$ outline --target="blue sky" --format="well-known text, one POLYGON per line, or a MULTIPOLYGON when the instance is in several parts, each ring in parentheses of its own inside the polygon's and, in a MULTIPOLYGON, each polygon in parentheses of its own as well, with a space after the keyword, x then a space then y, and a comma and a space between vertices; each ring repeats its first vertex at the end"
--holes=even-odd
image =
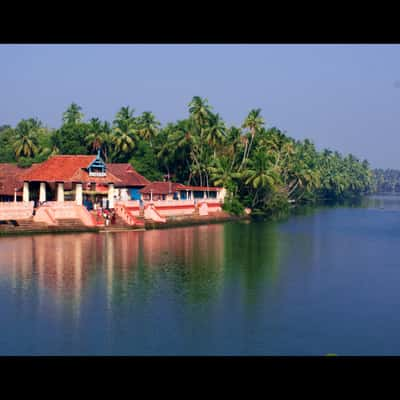
POLYGON ((368 159, 373 167, 400 168, 400 46, 396 45, 0 45, 0 124, 15 124, 22 118, 37 117, 50 127, 59 127, 63 112, 72 101, 81 105, 86 119, 94 117, 111 120, 121 106, 129 105, 135 109, 137 114, 143 111, 153 111, 162 123, 187 117, 189 100, 196 95, 207 98, 215 111, 219 112, 228 124, 240 124, 250 109, 260 107, 268 126, 276 126, 296 139, 311 138, 319 149, 326 147, 368 159))

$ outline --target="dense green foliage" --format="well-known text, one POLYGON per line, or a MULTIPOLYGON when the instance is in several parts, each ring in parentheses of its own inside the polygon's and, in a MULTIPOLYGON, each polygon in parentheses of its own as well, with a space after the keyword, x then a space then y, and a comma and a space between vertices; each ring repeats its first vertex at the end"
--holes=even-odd
POLYGON ((396 192, 396 193, 400 192, 400 171, 392 169, 375 169, 371 172, 373 172, 373 190, 379 193, 390 192, 396 192))
POLYGON ((358 196, 369 191, 371 187, 372 175, 367 161, 360 161, 352 155, 345 156, 328 150, 318 152, 310 140, 299 141, 287 136, 277 128, 267 128, 260 109, 251 110, 240 127, 227 127, 220 115, 213 112, 207 100, 196 96, 190 101, 188 118, 161 126, 152 113, 147 111, 135 117, 134 110, 128 107, 122 107, 112 123, 94 118, 84 123, 81 107, 73 103, 63 115, 63 122, 59 129, 52 131, 42 126, 41 122, 34 119, 23 120, 14 128, 7 126, 0 127, 0 162, 16 162, 25 166, 45 159, 54 154, 95 154, 98 150, 107 162, 130 162, 137 171, 151 180, 160 180, 166 174, 173 180, 187 184, 204 186, 213 185, 223 186, 229 191, 224 208, 239 215, 246 207, 251 208, 254 214, 270 215, 278 210, 285 211, 291 204, 312 203, 321 200, 339 200, 358 196))

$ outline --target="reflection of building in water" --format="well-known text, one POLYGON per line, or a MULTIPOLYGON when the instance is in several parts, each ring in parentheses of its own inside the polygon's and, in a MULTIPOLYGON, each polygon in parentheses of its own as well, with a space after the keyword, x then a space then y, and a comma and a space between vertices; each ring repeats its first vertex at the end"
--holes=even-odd
POLYGON ((152 280, 164 279, 163 268, 166 264, 172 267, 169 273, 176 277, 172 279, 178 285, 191 285, 195 290, 197 286, 206 292, 208 288, 220 281, 224 255, 223 242, 223 225, 204 226, 142 232, 128 232, 100 234, 43 235, 12 238, 5 238, 0 241, 0 280, 10 280, 22 305, 24 299, 28 300, 35 293, 39 309, 55 306, 60 317, 68 317, 79 318, 82 302, 87 290, 104 290, 103 297, 109 311, 113 302, 130 301, 135 299, 137 286, 154 288, 146 295, 154 294, 158 285, 150 285, 152 280), (179 278, 183 270, 185 274, 184 281, 179 278), (89 283, 96 282, 96 286, 89 283))
POLYGON ((44 295, 47 291, 55 302, 56 306, 62 308, 71 306, 73 315, 77 318, 80 306, 82 289, 93 270, 92 256, 94 252, 94 245, 91 234, 82 234, 78 235, 45 235, 5 239, 0 243, 1 255, 1 268, 2 278, 11 277, 18 296, 24 298, 24 293, 34 287, 37 295, 39 308, 43 306, 44 295))
POLYGON ((182 264, 189 268, 192 266, 209 264, 216 268, 221 268, 223 261, 224 250, 223 231, 224 227, 221 223, 214 225, 203 225, 195 227, 176 228, 169 230, 157 230, 146 232, 143 239, 143 249, 144 263, 150 267, 155 267, 162 265, 166 262, 182 264))

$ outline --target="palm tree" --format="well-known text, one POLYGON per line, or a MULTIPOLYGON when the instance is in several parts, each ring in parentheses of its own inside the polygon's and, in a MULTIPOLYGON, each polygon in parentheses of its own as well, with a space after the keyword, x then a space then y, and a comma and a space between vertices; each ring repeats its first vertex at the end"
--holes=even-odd
POLYGON ((39 147, 37 135, 38 130, 41 126, 40 121, 29 119, 31 120, 21 120, 18 124, 15 130, 15 138, 13 146, 16 157, 18 158, 22 156, 25 157, 34 157, 39 151, 39 147))
POLYGON ((113 136, 111 130, 110 125, 106 120, 103 124, 98 118, 92 118, 89 122, 89 133, 85 139, 92 152, 97 153, 99 149, 106 162, 108 162, 112 143, 113 143, 113 136))
POLYGON ((245 184, 252 185, 254 189, 270 187, 268 188, 274 189, 276 184, 279 179, 278 174, 273 169, 269 162, 268 156, 262 151, 258 151, 250 161, 249 166, 245 171, 243 171, 242 175, 245 180, 245 184))
POLYGON ((242 177, 246 185, 250 185, 255 191, 252 195, 252 207, 259 205, 264 207, 270 194, 278 191, 280 183, 280 177, 277 169, 271 165, 270 158, 263 149, 260 149, 254 153, 252 158, 249 161, 248 167, 242 172, 242 177))
POLYGON ((214 158, 216 158, 216 147, 224 141, 225 137, 225 131, 226 129, 225 124, 218 114, 214 114, 216 115, 211 115, 210 122, 210 126, 206 130, 206 135, 205 139, 208 144, 214 147, 214 158))
POLYGON ((122 154, 128 154, 135 146, 135 137, 137 133, 136 125, 136 121, 133 116, 134 110, 129 108, 129 107, 122 107, 119 112, 118 112, 114 121, 113 135, 114 153, 114 157, 122 154))
POLYGON ((161 125, 159 121, 156 120, 154 114, 150 112, 143 112, 138 122, 139 126, 139 133, 144 139, 149 141, 151 148, 152 146, 152 139, 158 134, 160 125, 161 125))
POLYGON ((207 99, 203 99, 198 96, 194 96, 189 104, 189 112, 193 119, 196 123, 201 130, 208 122, 210 117, 211 110, 211 106, 209 106, 207 99))
POLYGON ((130 124, 134 122, 135 118, 133 116, 135 110, 132 107, 132 109, 128 106, 124 107, 120 107, 122 108, 117 112, 115 121, 113 122, 118 124, 125 123, 130 124))
POLYGON ((126 154, 130 152, 135 146, 135 142, 133 138, 133 133, 131 130, 125 131, 118 127, 117 126, 114 130, 113 138, 114 150, 115 153, 114 156, 117 156, 121 154, 126 154))
POLYGON ((103 142, 102 133, 102 126, 101 121, 97 118, 92 118, 89 122, 89 134, 85 137, 86 142, 91 148, 95 153, 101 148, 103 142))
POLYGON ((251 138, 250 143, 247 148, 247 153, 245 148, 245 151, 242 164, 243 164, 246 159, 249 156, 252 144, 255 136, 258 130, 263 126, 265 122, 263 118, 261 116, 261 109, 254 109, 249 112, 249 113, 244 122, 242 126, 243 128, 247 128, 249 129, 251 134, 251 138))
POLYGON ((231 158, 228 156, 221 156, 214 160, 212 165, 209 169, 211 177, 211 181, 212 181, 214 185, 221 186, 232 192, 233 192, 235 188, 234 179, 241 179, 241 174, 233 172, 231 158))
POLYGON ((63 123, 66 124, 73 124, 71 125, 77 124, 82 121, 83 117, 83 115, 81 112, 82 108, 75 103, 72 103, 68 108, 63 114, 63 123))

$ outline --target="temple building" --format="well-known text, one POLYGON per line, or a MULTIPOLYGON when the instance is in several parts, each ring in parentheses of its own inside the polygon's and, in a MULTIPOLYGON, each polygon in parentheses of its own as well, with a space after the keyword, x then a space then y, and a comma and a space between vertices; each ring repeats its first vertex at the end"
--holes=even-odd
POLYGON ((159 182, 151 182, 141 175, 129 163, 105 163, 99 155, 56 155, 41 163, 35 164, 28 168, 23 168, 7 163, 0 164, 0 221, 29 220, 35 225, 41 223, 47 226, 61 226, 81 224, 88 226, 96 226, 108 223, 109 215, 114 215, 116 223, 134 226, 144 226, 144 219, 164 223, 167 219, 182 216, 204 216, 221 211, 226 192, 224 188, 189 186, 169 181, 159 182))
POLYGON ((121 200, 140 200, 141 198, 140 190, 151 182, 134 170, 134 168, 128 163, 107 163, 106 166, 109 171, 121 181, 115 184, 115 193, 116 199, 121 200))
POLYGON ((113 208, 114 200, 124 200, 139 199, 139 190, 151 182, 135 171, 130 164, 105 164, 100 156, 74 155, 56 155, 39 164, 35 164, 30 168, 21 168, 13 164, 0 164, 0 201, 34 201, 39 204, 48 201, 56 201, 60 202, 74 200, 79 205, 83 204, 96 203, 113 208))
POLYGON ((222 188, 212 187, 188 186, 179 183, 169 182, 152 182, 140 190, 143 200, 149 201, 170 200, 179 200, 212 199, 218 199, 222 188))

